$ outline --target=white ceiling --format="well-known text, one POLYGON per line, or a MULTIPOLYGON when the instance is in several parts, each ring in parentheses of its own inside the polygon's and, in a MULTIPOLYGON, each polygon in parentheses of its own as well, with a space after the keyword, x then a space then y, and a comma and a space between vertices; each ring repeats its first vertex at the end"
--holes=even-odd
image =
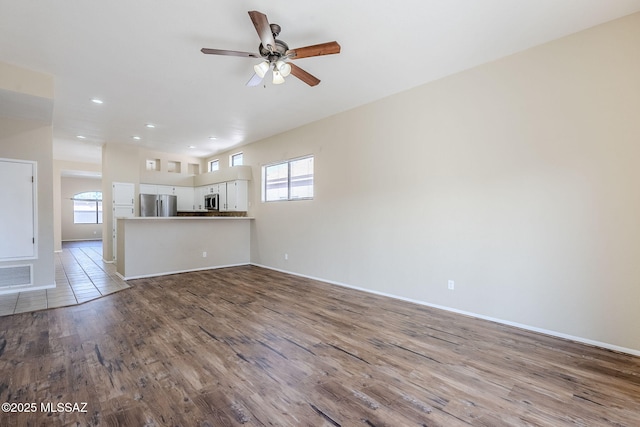
POLYGON ((99 162, 100 145, 105 142, 136 144, 152 149, 204 157, 238 145, 252 142, 560 37, 640 10, 640 0, 402 0, 396 3, 374 0, 299 2, 280 0, 191 0, 183 2, 164 0, 109 1, 87 0, 0 0, 0 61, 55 75, 55 98, 53 116, 55 158, 99 162), (201 47, 257 52, 259 39, 249 17, 248 10, 259 10, 283 28, 279 37, 293 48, 336 40, 343 46, 339 55, 300 59, 295 63, 323 81, 312 88, 290 75, 284 85, 275 86, 266 78, 264 86, 246 87, 258 59, 201 54, 201 47), (89 102, 95 97, 105 100, 101 106, 89 102), (146 123, 156 124, 156 129, 145 129, 146 123), (143 138, 134 142, 134 134, 143 138))

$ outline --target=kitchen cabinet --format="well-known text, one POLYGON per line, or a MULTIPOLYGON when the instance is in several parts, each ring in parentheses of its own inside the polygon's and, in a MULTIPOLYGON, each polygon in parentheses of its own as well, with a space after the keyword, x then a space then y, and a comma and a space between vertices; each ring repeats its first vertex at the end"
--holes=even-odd
POLYGON ((112 206, 127 205, 134 205, 135 187, 133 183, 124 183, 112 182, 112 206))
POLYGON ((174 188, 174 193, 177 197, 177 207, 178 211, 188 211, 196 209, 194 205, 195 203, 195 191, 193 187, 184 187, 178 186, 174 188))
POLYGON ((237 180, 225 183, 225 195, 224 199, 220 195, 220 211, 235 212, 248 211, 248 182, 245 180, 237 180))
POLYGON ((139 193, 142 194, 150 194, 157 195, 158 193, 158 186, 153 184, 140 184, 139 189, 139 193))
POLYGON ((197 210, 206 210, 206 208, 204 204, 204 197, 206 193, 207 189, 204 185, 200 187, 196 187, 194 190, 194 209, 197 210))
POLYGON ((199 208, 194 206, 195 204, 195 190, 193 187, 160 185, 150 184, 140 184, 140 194, 165 195, 177 195, 177 207, 178 211, 190 211, 199 208))
POLYGON ((113 260, 116 260, 117 252, 117 217, 134 217, 134 211, 135 185, 132 183, 124 183, 112 182, 112 216, 113 260))
POLYGON ((171 186, 162 185, 158 185, 157 188, 157 194, 160 195, 177 195, 176 190, 177 187, 171 186))
POLYGON ((176 195, 176 187, 172 186, 151 184, 140 184, 140 194, 164 195, 176 195))
POLYGON ((205 189, 205 194, 218 194, 219 192, 219 184, 212 184, 204 187, 205 189))
POLYGON ((219 211, 223 212, 227 210, 226 206, 227 200, 227 196, 226 183, 222 182, 224 183, 215 184, 217 185, 217 192, 219 195, 219 211))
POLYGON ((248 181, 244 180, 233 181, 196 187, 194 193, 195 203, 195 209, 206 209, 204 205, 204 197, 208 194, 219 194, 219 212, 246 212, 248 209, 248 181))

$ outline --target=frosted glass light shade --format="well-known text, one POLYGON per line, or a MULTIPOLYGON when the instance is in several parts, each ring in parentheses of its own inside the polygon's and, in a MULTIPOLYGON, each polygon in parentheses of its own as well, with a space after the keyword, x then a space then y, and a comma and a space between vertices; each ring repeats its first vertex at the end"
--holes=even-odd
POLYGON ((280 60, 276 62, 276 67, 279 71, 282 76, 283 77, 287 77, 291 72, 291 65, 284 61, 280 60))
POLYGON ((269 65, 270 65, 268 61, 264 61, 254 66, 254 70, 257 75, 261 78, 265 78, 264 77, 266 73, 269 69, 269 65))
POLYGON ((276 69, 274 69, 273 74, 273 84, 281 84, 285 82, 285 80, 281 73, 276 69))

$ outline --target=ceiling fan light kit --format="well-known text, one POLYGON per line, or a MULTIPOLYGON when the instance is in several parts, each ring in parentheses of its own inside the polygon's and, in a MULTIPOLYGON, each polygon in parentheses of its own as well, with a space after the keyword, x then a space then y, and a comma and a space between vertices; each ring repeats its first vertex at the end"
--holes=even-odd
POLYGON ((278 70, 274 68, 273 73, 273 81, 272 79, 273 84, 281 84, 285 82, 285 80, 283 76, 278 70))
POLYGON ((261 78, 264 78, 270 67, 270 63, 268 61, 264 61, 254 66, 254 70, 257 75, 261 78))
POLYGON ((279 60, 274 64, 274 69, 277 69, 279 72, 283 77, 287 77, 291 72, 291 65, 284 61, 280 60, 279 60))
POLYGON ((291 74, 310 86, 315 86, 320 83, 319 79, 292 63, 287 61, 303 58, 340 53, 340 45, 335 41, 290 50, 286 42, 276 39, 282 28, 277 24, 269 24, 266 14, 256 11, 248 11, 249 15, 261 41, 258 48, 259 54, 238 51, 204 48, 200 49, 202 53, 229 56, 236 56, 256 58, 261 57, 265 60, 254 66, 255 75, 248 81, 247 86, 254 86, 259 85, 271 67, 273 71, 273 84, 281 84, 285 82, 285 78, 291 74))

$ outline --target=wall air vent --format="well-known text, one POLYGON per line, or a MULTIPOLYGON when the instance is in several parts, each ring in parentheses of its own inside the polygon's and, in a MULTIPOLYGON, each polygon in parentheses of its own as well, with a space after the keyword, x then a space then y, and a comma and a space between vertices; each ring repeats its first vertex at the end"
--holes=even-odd
POLYGON ((32 265, 21 265, 19 266, 14 266, 0 267, 0 289, 13 287, 16 286, 27 286, 32 284, 32 265))

